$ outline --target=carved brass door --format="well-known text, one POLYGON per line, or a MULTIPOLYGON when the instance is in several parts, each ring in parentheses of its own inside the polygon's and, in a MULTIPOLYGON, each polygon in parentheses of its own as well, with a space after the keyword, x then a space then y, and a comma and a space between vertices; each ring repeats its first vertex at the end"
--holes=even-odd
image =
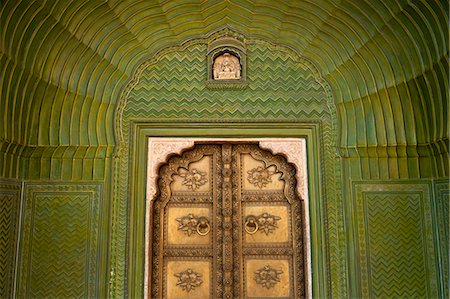
POLYGON ((261 149, 255 144, 230 144, 199 145, 180 156, 173 157, 160 169, 159 194, 153 205, 152 243, 151 248, 152 265, 151 278, 151 297, 159 298, 303 298, 305 290, 302 209, 301 200, 295 193, 295 169, 281 157, 261 149))

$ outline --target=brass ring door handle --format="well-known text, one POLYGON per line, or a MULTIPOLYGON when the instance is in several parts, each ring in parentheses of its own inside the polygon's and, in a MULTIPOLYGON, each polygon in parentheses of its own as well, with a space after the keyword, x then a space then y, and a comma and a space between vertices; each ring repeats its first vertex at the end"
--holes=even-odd
POLYGON ((196 230, 199 235, 203 236, 207 235, 210 231, 210 225, 208 219, 205 217, 200 217, 197 225, 196 230))
POLYGON ((258 222, 255 216, 251 215, 250 215, 246 217, 246 219, 244 227, 245 231, 249 234, 254 234, 258 231, 259 227, 258 222))

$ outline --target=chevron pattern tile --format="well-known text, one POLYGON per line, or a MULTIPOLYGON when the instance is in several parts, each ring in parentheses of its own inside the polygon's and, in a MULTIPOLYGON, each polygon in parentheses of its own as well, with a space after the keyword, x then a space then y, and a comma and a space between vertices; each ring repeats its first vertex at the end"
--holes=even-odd
POLYGON ((18 293, 20 297, 45 298, 87 298, 96 296, 96 282, 98 275, 98 238, 100 190, 99 185, 78 183, 80 184, 58 184, 50 185, 28 184, 26 188, 26 195, 24 217, 23 250, 18 293))
POLYGON ((424 238, 422 233, 423 229, 420 194, 399 196, 393 195, 374 195, 366 197, 367 211, 368 243, 369 260, 372 297, 377 298, 402 297, 410 298, 414 297, 421 298, 427 298, 427 287, 424 278, 426 271, 426 252, 423 246, 424 238))
POLYGON ((124 118, 134 117, 138 118, 167 117, 206 118, 258 118, 262 119, 273 118, 295 118, 314 119, 330 117, 326 106, 327 95, 323 87, 317 83, 313 72, 285 52, 256 44, 250 44, 248 48, 248 79, 250 86, 242 91, 228 90, 211 90, 205 89, 205 77, 207 73, 206 56, 207 48, 205 44, 198 44, 190 47, 184 52, 169 53, 163 57, 154 65, 149 66, 143 73, 141 79, 129 96, 125 110, 124 118))
POLYGON ((15 257, 15 253, 17 241, 17 228, 19 211, 20 191, 20 185, 12 181, 0 179, 0 298, 12 298, 13 290, 14 266, 16 258, 15 257))
POLYGON ((438 298, 437 273, 437 262, 435 254, 435 239, 433 231, 432 211, 430 194, 431 186, 427 183, 410 182, 402 184, 379 182, 365 185, 357 185, 356 196, 358 211, 357 223, 360 263, 360 278, 362 282, 362 297, 373 298, 438 298))
POLYGON ((15 203, 17 199, 11 194, 0 194, 0 298, 6 298, 10 294, 11 286, 11 274, 14 265, 11 263, 14 261, 13 256, 16 242, 14 233, 15 229, 14 215, 15 203))

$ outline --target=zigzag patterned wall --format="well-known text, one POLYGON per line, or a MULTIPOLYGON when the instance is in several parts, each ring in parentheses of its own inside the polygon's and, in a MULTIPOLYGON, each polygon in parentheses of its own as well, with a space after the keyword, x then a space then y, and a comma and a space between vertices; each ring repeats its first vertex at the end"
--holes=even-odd
POLYGON ((439 293, 439 281, 438 258, 435 254, 436 238, 432 216, 431 184, 427 182, 418 182, 398 183, 388 182, 354 183, 356 215, 357 221, 353 224, 357 237, 356 243, 359 260, 361 285, 357 296, 367 298, 393 298, 397 297, 416 298, 436 298, 444 295, 439 293))
POLYGON ((0 179, 0 298, 12 298, 14 293, 13 288, 14 277, 15 271, 16 251, 19 218, 20 196, 20 192, 21 188, 19 183, 13 180, 6 180, 0 179))
POLYGON ((441 147, 448 138, 448 117, 444 112, 448 106, 448 30, 448 9, 445 1, 400 1, 362 0, 356 1, 302 0, 276 3, 269 0, 189 1, 112 0, 107 2, 101 1, 71 0, 67 1, 2 1, 1 31, 2 49, 0 58, 2 69, 7 70, 2 82, 1 107, 11 111, 0 125, 0 138, 9 143, 27 145, 71 145, 92 146, 113 144, 114 109, 120 96, 121 89, 132 75, 135 68, 146 56, 170 45, 201 36, 225 26, 289 46, 317 65, 334 90, 340 118, 339 147, 353 147, 411 145, 429 145, 429 150, 441 147))
POLYGON ((128 98, 123 117, 124 121, 131 118, 175 118, 250 119, 300 119, 305 120, 330 119, 330 112, 327 106, 328 96, 323 87, 318 83, 314 73, 306 66, 293 59, 291 52, 276 50, 268 44, 254 42, 249 44, 247 58, 249 87, 243 90, 208 90, 205 86, 206 76, 208 72, 206 62, 207 44, 199 44, 188 47, 182 52, 170 53, 164 56, 154 65, 148 67, 143 73, 138 84, 134 87, 128 98))
MULTIPOLYGON (((97 276, 96 267, 106 259, 94 236, 106 233, 110 219, 103 208, 96 214, 86 202, 86 190, 75 186, 81 181, 104 181, 106 189, 116 188, 112 201, 111 284, 111 295, 126 297, 125 277, 129 194, 128 179, 133 137, 129 123, 130 119, 181 118, 251 120, 259 119, 321 122, 324 159, 321 169, 324 180, 324 221, 328 228, 327 287, 332 297, 341 298, 350 295, 384 295, 369 287, 369 275, 380 273, 384 282, 374 285, 382 292, 391 287, 394 293, 405 289, 406 280, 390 284, 389 274, 404 271, 381 263, 392 256, 387 250, 379 259, 371 259, 361 273, 351 270, 360 262, 358 254, 368 240, 373 244, 382 239, 377 226, 384 221, 396 226, 394 219, 375 206, 372 215, 353 192, 353 180, 374 180, 388 191, 392 182, 378 180, 400 179, 411 188, 431 182, 409 180, 449 176, 448 135, 448 2, 439 0, 404 1, 366 0, 354 1, 304 0, 275 2, 271 0, 187 1, 109 0, 25 1, 7 0, 0 3, 0 110, 3 117, 0 121, 0 177, 52 181, 28 185, 25 197, 24 240, 23 255, 31 261, 21 260, 18 295, 43 296, 94 296, 107 287, 105 270, 97 276), (250 85, 246 90, 209 90, 205 88, 205 43, 188 42, 179 47, 173 46, 189 40, 203 39, 225 26, 253 38, 249 46, 248 70, 250 85), (142 62, 157 57, 161 60, 150 62, 135 90, 121 98, 122 90, 133 78, 142 62), (294 52, 314 63, 330 86, 331 92, 314 82, 312 71, 294 52), (111 161, 117 144, 121 145, 114 171, 119 175, 112 181, 111 161), (47 249, 62 250, 65 260, 48 258, 47 249), (52 238, 48 227, 61 224, 55 232, 68 247, 52 238), (49 262, 50 267, 30 268, 39 258, 49 262), (129 101, 122 113, 114 118, 116 109, 123 99, 129 101), (342 156, 342 175, 337 162, 335 145, 342 156), (354 219, 361 224, 368 223, 359 237, 354 219), (274 41, 290 48, 274 47, 259 40, 274 41), (86 221, 102 227, 101 233, 86 225, 86 221), (115 137, 114 125, 119 122, 123 124, 115 137), (328 91, 333 93, 333 106, 329 102, 328 91), (31 218, 38 231, 30 230, 31 218), (98 252, 86 251, 83 244, 98 252), (74 208, 74 215, 67 212, 69 207, 74 208), (80 288, 82 276, 86 283, 80 288)), ((0 208, 0 228, 8 239, 0 239, 0 261, 8 261, 0 271, 0 296, 13 293, 11 266, 14 262, 16 204, 20 196, 9 193, 0 197, 6 204, 0 208)), ((439 280, 443 295, 448 277, 448 211, 448 181, 443 181, 435 187, 436 214, 440 235, 435 240, 441 249, 439 253, 430 248, 428 252, 440 257, 443 279, 428 271, 424 279, 413 282, 413 290, 439 280)), ((409 215, 426 217, 411 207, 408 214, 401 214, 401 221, 408 223, 409 215)), ((414 243, 418 265, 429 265, 431 260, 419 258, 420 246, 414 243)), ((392 209, 398 209, 394 202, 410 203, 406 198, 392 195, 392 209)), ((430 236, 428 219, 421 233, 430 236)), ((406 239, 420 234, 412 223, 413 229, 406 239)), ((431 195, 419 198, 428 210, 427 201, 431 195)), ((90 194, 88 202, 94 202, 96 191, 90 194)), ((414 191, 408 198, 419 201, 414 191)), ((436 294, 431 285, 426 294, 436 294)), ((86 188, 96 190, 97 182, 86 188)))
POLYGON ((100 216, 102 205, 102 188, 100 184, 80 183, 73 184, 58 183, 54 184, 30 183, 25 184, 25 194, 22 245, 17 294, 19 298, 41 298, 45 297, 62 298, 93 298, 98 297, 99 257, 100 249, 99 234, 100 216))

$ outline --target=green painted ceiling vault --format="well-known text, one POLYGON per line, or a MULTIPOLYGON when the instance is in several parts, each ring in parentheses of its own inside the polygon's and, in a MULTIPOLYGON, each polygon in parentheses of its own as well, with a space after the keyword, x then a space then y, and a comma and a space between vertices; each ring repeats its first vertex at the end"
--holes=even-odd
POLYGON ((198 37, 203 37, 225 26, 244 34, 287 46, 314 64, 331 87, 338 114, 338 146, 344 149, 375 147, 429 145, 439 152, 447 152, 448 134, 448 1, 430 0, 361 0, 355 1, 319 0, 279 1, 266 0, 214 1, 177 0, 163 1, 37 0, 39 1, 2 1, 0 15, 1 49, 0 68, 0 109, 4 117, 0 121, 0 141, 12 144, 39 146, 111 146, 115 144, 115 111, 122 91, 138 66, 161 49, 198 37))

